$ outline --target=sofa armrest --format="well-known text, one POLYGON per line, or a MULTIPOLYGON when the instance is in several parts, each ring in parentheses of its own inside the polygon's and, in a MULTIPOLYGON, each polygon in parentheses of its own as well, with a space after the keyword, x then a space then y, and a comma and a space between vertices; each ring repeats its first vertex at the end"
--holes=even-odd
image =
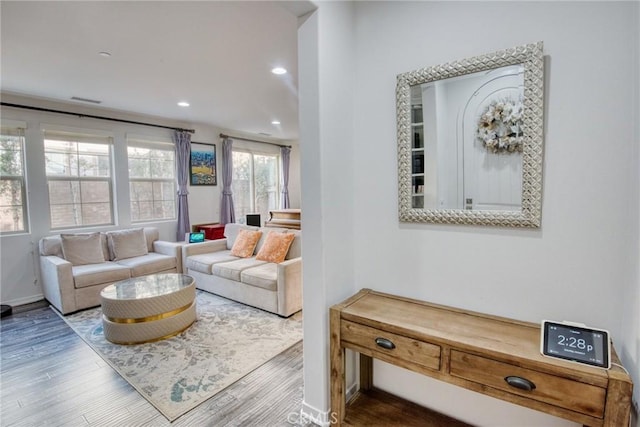
POLYGON ((210 240, 203 242, 199 243, 185 244, 182 247, 182 265, 186 267, 186 261, 187 257, 194 255, 198 255, 202 254, 227 250, 227 245, 226 247, 227 239, 219 239, 217 240, 210 240))
POLYGON ((175 257, 177 264, 176 268, 178 273, 183 273, 182 264, 182 243, 165 241, 159 240, 153 241, 153 248, 154 252, 166 255, 175 257))
POLYGON ((72 271, 72 264, 64 259, 57 256, 52 255, 50 256, 40 256, 41 277, 42 281, 43 292, 46 299, 63 314, 66 314, 77 310, 75 295, 75 289, 72 271))
POLYGON ((278 314, 282 316, 287 317, 302 309, 302 257, 297 257, 277 264, 277 286, 278 314))

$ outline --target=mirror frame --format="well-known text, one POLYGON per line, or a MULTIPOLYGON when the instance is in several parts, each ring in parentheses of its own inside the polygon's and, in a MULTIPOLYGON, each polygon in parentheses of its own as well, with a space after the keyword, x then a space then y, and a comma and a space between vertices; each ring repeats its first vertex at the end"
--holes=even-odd
POLYGON ((512 227, 540 227, 543 177, 544 77, 543 42, 537 42, 470 58, 416 70, 398 75, 396 91, 399 210, 399 221, 404 222, 485 225, 512 227), (412 208, 411 110, 410 87, 420 84, 521 63, 524 69, 523 130, 522 175, 522 199, 520 211, 445 209, 434 209, 412 208))

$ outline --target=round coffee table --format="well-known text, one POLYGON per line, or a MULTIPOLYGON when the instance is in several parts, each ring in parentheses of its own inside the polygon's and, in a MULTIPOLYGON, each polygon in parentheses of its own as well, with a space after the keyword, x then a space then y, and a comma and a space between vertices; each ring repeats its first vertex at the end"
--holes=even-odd
POLYGON ((137 344, 165 339, 178 334, 188 328, 196 319, 195 282, 193 277, 187 275, 173 274, 157 274, 133 278, 121 281, 105 287, 100 293, 103 316, 103 325, 104 335, 107 340, 117 344, 137 344))

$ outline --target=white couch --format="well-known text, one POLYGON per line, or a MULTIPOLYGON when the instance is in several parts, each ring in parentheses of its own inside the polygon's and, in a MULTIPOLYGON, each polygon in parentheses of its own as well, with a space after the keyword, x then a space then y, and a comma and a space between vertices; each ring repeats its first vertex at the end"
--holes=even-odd
POLYGON ((83 233, 72 235, 81 237, 99 234, 103 262, 94 262, 89 255, 83 260, 67 251, 69 260, 65 259, 61 235, 56 235, 42 238, 39 243, 40 264, 42 283, 45 298, 64 315, 83 309, 100 305, 100 291, 109 284, 133 277, 159 273, 182 272, 181 243, 177 243, 159 240, 158 228, 148 227, 143 229, 133 229, 113 231, 104 233, 83 233), (109 244, 116 238, 115 242, 124 242, 123 238, 131 238, 133 235, 139 244, 133 252, 129 247, 126 252, 121 250, 122 246, 109 244))
POLYGON ((215 240, 183 245, 182 252, 184 273, 195 278, 197 288, 252 306, 286 317, 302 310, 302 278, 301 231, 252 227, 239 224, 227 224, 225 228, 225 239, 215 240), (283 262, 275 263, 257 260, 256 256, 270 231, 291 233, 295 235, 283 262), (240 258, 230 254, 237 236, 241 229, 258 230, 263 232, 252 256, 248 258, 240 258))

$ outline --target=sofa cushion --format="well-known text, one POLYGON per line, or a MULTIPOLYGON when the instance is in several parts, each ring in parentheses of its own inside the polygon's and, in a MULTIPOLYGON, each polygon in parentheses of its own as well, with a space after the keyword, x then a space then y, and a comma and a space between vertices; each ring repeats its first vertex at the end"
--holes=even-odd
POLYGON ((268 262, 279 263, 284 261, 293 240, 295 236, 291 233, 270 231, 267 235, 265 242, 257 254, 256 259, 268 262))
POLYGON ((297 230, 289 230, 288 232, 295 236, 287 253, 284 260, 288 260, 301 257, 301 231, 297 230))
POLYGON ((214 264, 236 260, 239 258, 230 254, 230 250, 225 251, 221 251, 197 255, 192 255, 186 258, 185 272, 188 272, 189 269, 207 274, 212 274, 212 267, 214 264))
POLYGON ((240 230, 236 238, 231 250, 231 254, 238 257, 245 258, 251 257, 253 254, 256 246, 262 234, 262 231, 246 230, 240 230))
POLYGON ((251 258, 243 258, 233 261, 215 264, 212 267, 212 274, 221 277, 240 282, 241 280, 241 272, 246 269, 261 265, 265 263, 264 261, 258 261, 253 257, 251 258))
POLYGON ((130 268, 132 277, 136 277, 160 272, 177 268, 177 257, 152 252, 145 255, 117 261, 118 264, 126 266, 130 268))
POLYGON ((148 245, 143 228, 133 229, 115 231, 106 232, 111 255, 111 260, 118 261, 124 259, 146 255, 148 252, 148 245))
POLYGON ((101 263, 105 262, 100 233, 96 232, 87 234, 60 234, 62 251, 64 258, 73 265, 81 265, 101 263))
POLYGON ((227 244, 227 249, 232 249, 233 246, 238 235, 241 230, 259 230, 259 228, 254 226, 248 226, 243 224, 235 223, 229 223, 225 225, 224 234, 227 244))
POLYGON ((273 291, 277 290, 277 264, 273 263, 267 263, 262 265, 246 269, 241 272, 241 282, 250 285, 273 291))
POLYGON ((91 264, 75 266, 72 267, 72 276, 73 274, 75 288, 81 288, 123 280, 127 279, 131 277, 129 268, 113 262, 104 262, 99 264, 91 264))
POLYGON ((61 258, 65 258, 62 252, 61 239, 59 235, 55 235, 53 236, 47 236, 42 238, 39 242, 39 247, 40 255, 45 256, 57 256, 61 258))
MULTIPOLYGON (((61 239, 61 235, 45 236, 39 242, 39 247, 40 255, 45 256, 57 256, 61 258, 65 258, 62 251, 61 239)), ((110 255, 109 253, 106 234, 100 233, 102 247, 105 260, 109 260, 110 255)))
POLYGON ((263 236, 259 241, 256 247, 256 254, 260 251, 266 240, 268 233, 267 231, 280 232, 293 234, 295 236, 287 253, 285 257, 285 260, 301 257, 301 231, 299 230, 290 229, 278 227, 269 227, 267 228, 263 228, 263 236))
POLYGON ((154 250, 154 242, 159 240, 159 232, 158 228, 154 227, 144 227, 143 230, 145 237, 147 245, 148 252, 153 252, 154 250))

